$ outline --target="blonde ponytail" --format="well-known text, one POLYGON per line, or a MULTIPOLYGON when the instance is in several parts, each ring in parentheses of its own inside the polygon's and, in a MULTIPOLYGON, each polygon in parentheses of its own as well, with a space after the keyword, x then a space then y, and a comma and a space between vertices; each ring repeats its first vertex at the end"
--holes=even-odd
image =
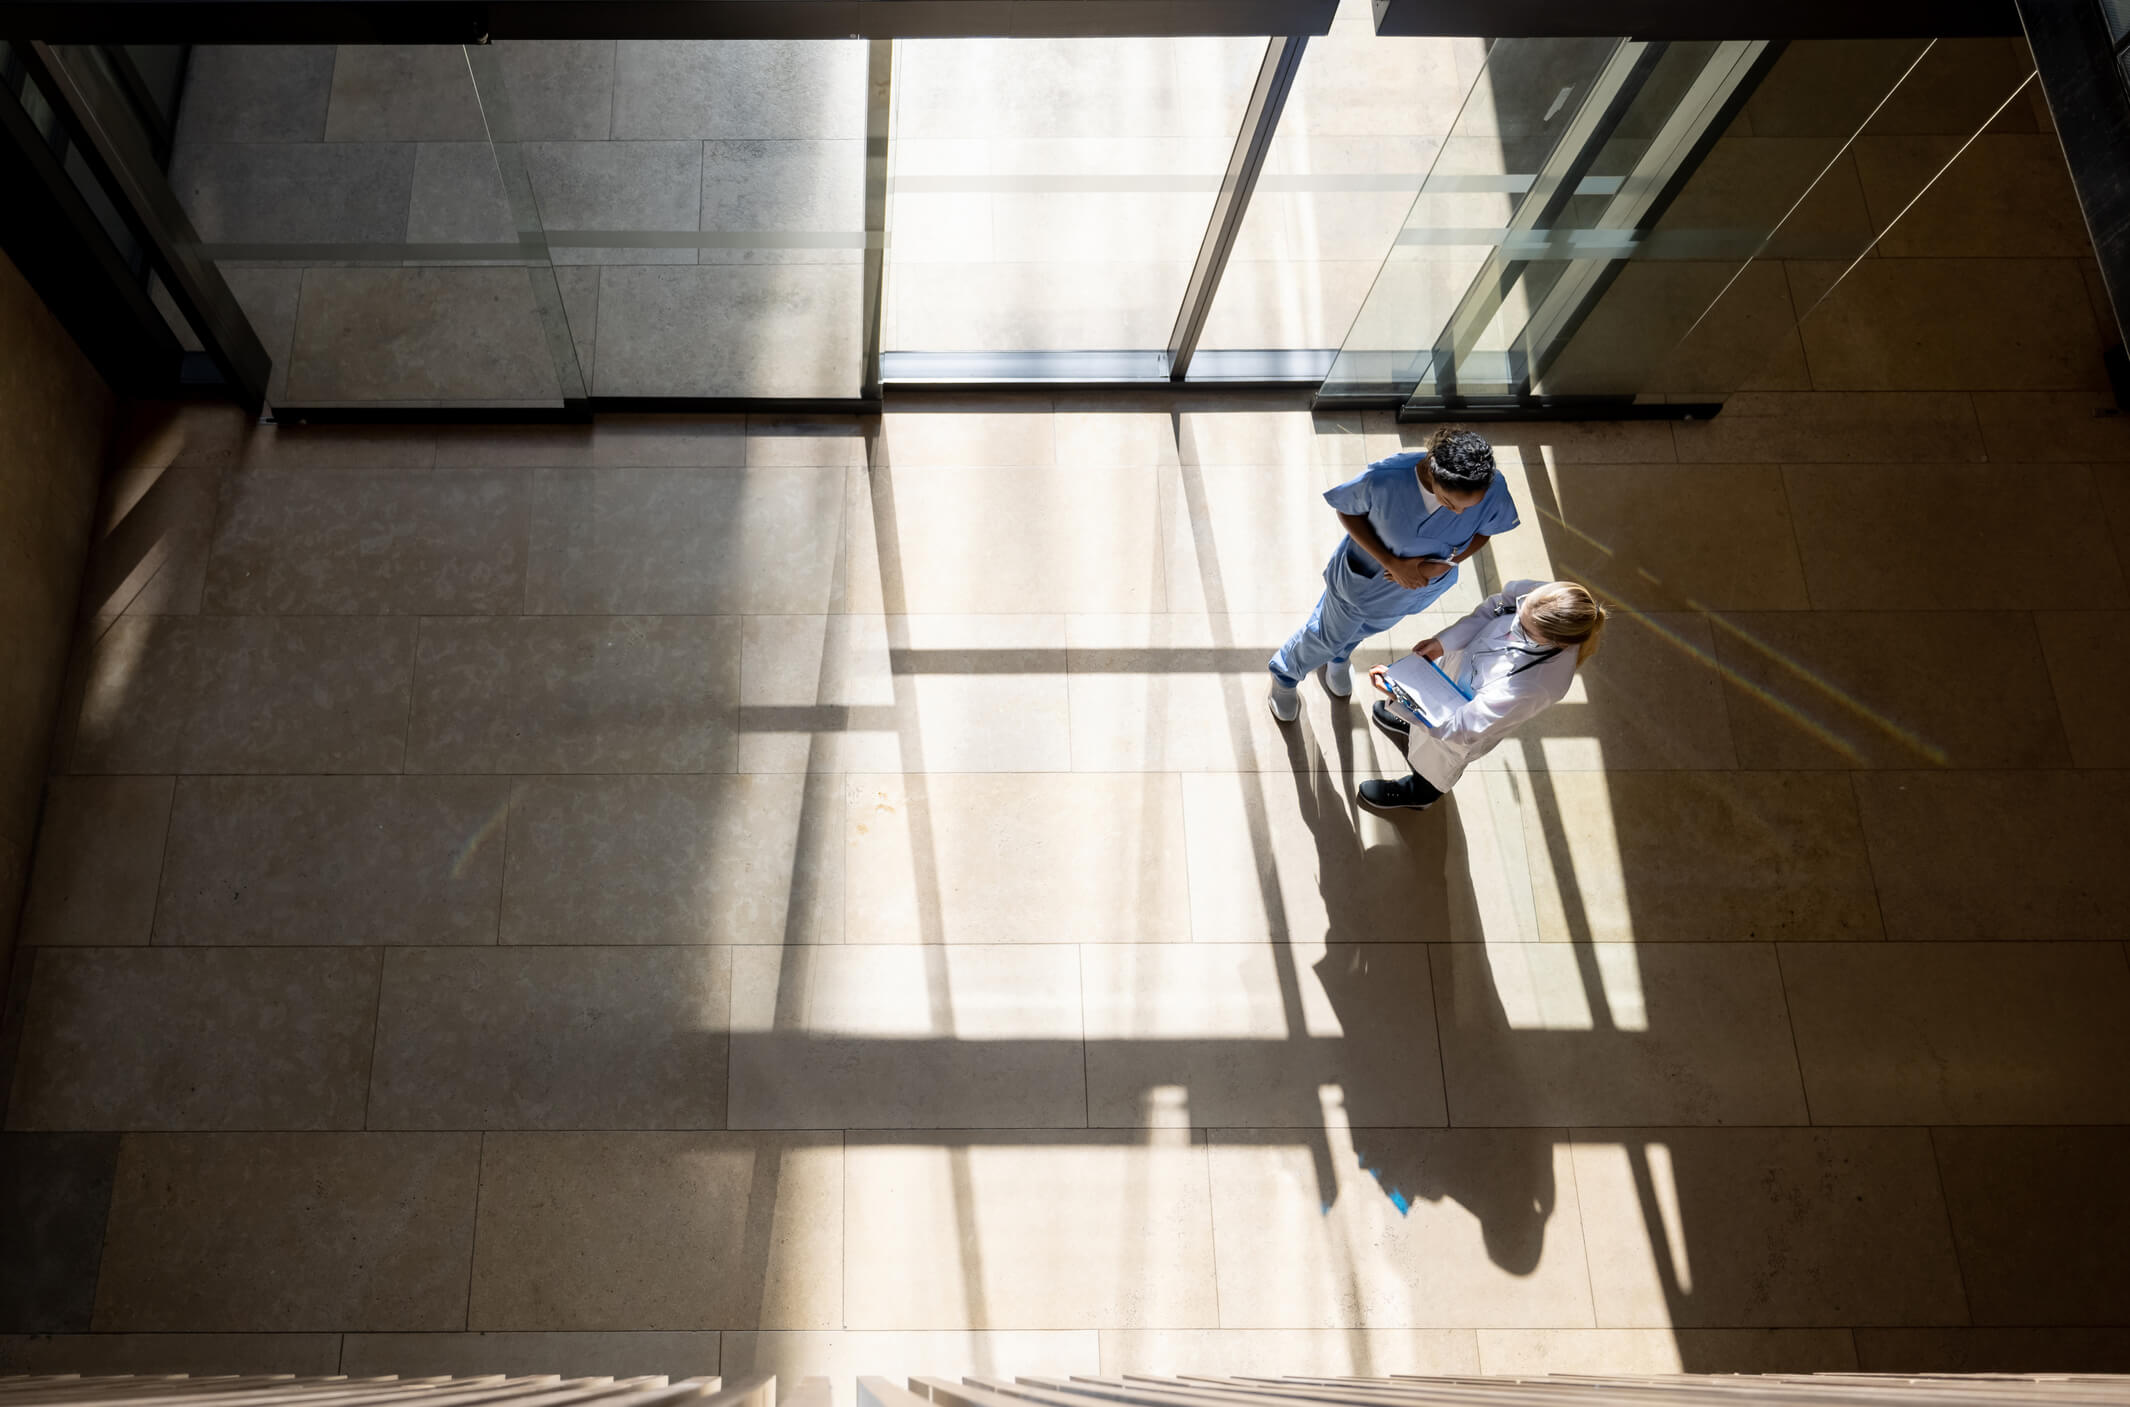
POLYGON ((1525 602, 1531 622, 1546 639, 1562 646, 1576 645, 1578 668, 1596 654, 1608 615, 1605 609, 1586 588, 1575 582, 1555 581, 1532 592, 1525 602))

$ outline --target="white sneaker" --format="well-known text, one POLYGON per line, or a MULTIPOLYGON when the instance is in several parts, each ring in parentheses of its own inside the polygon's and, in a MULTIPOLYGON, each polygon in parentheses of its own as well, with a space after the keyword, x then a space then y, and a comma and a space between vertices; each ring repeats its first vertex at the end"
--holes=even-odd
POLYGON ((1327 692, 1338 698, 1350 698, 1353 692, 1353 682, 1349 662, 1333 662, 1325 665, 1323 680, 1327 692))
POLYGON ((1281 723, 1291 723, 1299 717, 1299 695, 1296 689, 1285 687, 1274 677, 1268 692, 1267 703, 1273 717, 1281 723))

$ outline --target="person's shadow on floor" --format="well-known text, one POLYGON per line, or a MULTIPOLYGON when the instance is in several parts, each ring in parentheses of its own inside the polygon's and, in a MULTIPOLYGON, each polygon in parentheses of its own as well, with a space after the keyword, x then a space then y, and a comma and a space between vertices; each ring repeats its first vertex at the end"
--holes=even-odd
MULTIPOLYGON (((1425 1011, 1412 1012, 1384 1002, 1372 973, 1387 960, 1386 935, 1400 942, 1425 943, 1449 940, 1453 884, 1446 868, 1465 859, 1454 793, 1427 809, 1392 820, 1396 839, 1369 845, 1356 824, 1351 731, 1339 729, 1339 757, 1316 759, 1294 729, 1286 739, 1297 804, 1315 839, 1319 886, 1327 915, 1326 952, 1312 967, 1338 1019, 1348 1049, 1365 1060, 1411 1056, 1413 1077, 1433 1079, 1438 1050, 1425 1011), (1386 933, 1384 908, 1387 898, 1409 919, 1386 933)), ((1402 1112, 1388 1107, 1397 1073, 1371 1070, 1378 1078, 1343 1080, 1345 1108, 1358 1161, 1403 1216, 1415 1200, 1453 1199, 1479 1220, 1490 1259, 1513 1274, 1528 1274, 1537 1267, 1555 1200, 1552 1139, 1523 1131, 1413 1132, 1402 1112)), ((1457 1002, 1487 1001, 1495 1010, 1472 1015, 1501 1021, 1499 996, 1488 981, 1457 993, 1457 1002)), ((1433 962, 1428 991, 1445 978, 1444 964, 1433 962)), ((1455 1011, 1437 1001, 1438 1019, 1455 1020, 1455 1011)))

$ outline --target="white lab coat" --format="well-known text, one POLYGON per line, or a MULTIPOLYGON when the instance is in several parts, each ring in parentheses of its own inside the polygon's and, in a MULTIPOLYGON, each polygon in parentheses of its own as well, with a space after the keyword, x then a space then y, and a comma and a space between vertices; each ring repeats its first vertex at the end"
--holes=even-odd
POLYGON ((1522 599, 1546 583, 1521 579, 1509 584, 1437 636, 1444 650, 1443 669, 1473 697, 1440 726, 1414 726, 1408 738, 1408 759, 1416 772, 1443 793, 1450 790, 1471 762, 1489 751, 1518 726, 1567 694, 1577 669, 1577 649, 1571 645, 1539 660, 1526 640, 1513 633, 1522 599))

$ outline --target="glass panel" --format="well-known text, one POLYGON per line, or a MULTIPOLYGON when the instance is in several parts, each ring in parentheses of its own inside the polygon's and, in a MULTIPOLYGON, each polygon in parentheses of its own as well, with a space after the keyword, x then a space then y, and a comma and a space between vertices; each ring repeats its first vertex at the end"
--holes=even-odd
POLYGON ((1494 42, 1399 229, 1323 388, 1325 394, 1408 394, 1431 364, 1436 341, 1513 228, 1534 229, 1549 202, 1573 197, 1583 174, 1575 161, 1605 106, 1591 97, 1602 81, 1618 85, 1617 60, 1626 41, 1612 38, 1506 39, 1494 42))
POLYGON ((2100 6, 2112 40, 2119 44, 2130 34, 2130 0, 2100 0, 2100 6))
POLYGON ((1811 385, 1797 326, 1907 212, 1920 226, 1957 231, 1969 218, 1959 207, 1925 211, 1920 199, 1986 123, 2035 131, 2035 112, 2014 98, 2033 70, 2023 41, 1991 38, 1926 41, 1816 41, 1791 43, 1768 68, 1736 119, 1696 166, 1682 173, 1676 197, 1593 297, 1538 384, 1546 394, 1722 396, 1767 375, 1786 385, 1811 385))
POLYGON ((172 187, 275 364, 269 399, 280 406, 558 405, 563 392, 540 322, 532 277, 546 261, 520 249, 465 50, 457 46, 195 46, 190 59, 170 167, 172 187))
POLYGON ((1166 347, 1266 45, 1257 38, 1031 39, 898 40, 885 347, 892 350, 981 352, 1156 349, 1166 347))
POLYGON ((1786 342, 1797 348, 1795 375, 1804 375, 1796 326, 1985 123, 2033 119, 2030 110, 2001 110, 2032 69, 2018 40, 1912 40, 1660 42, 1534 40, 1497 42, 1324 388, 1327 394, 1413 394, 1416 403, 1460 403, 1462 398, 1716 396, 1744 386, 1786 342), (1474 172, 1499 184, 1485 195, 1471 190, 1474 172), (1489 122, 1508 135, 1487 140, 1489 122))
POLYGON ((282 405, 552 406, 573 397, 847 397, 857 395, 862 293, 866 45, 861 42, 616 43, 571 41, 480 46, 197 47, 192 55, 171 180, 277 365, 271 399, 282 405))
POLYGON ((525 179, 556 274, 576 354, 594 396, 631 398, 856 397, 862 340, 868 44, 845 40, 498 44, 495 83, 476 65, 484 93, 503 87, 521 140, 525 179))
POLYGON ((1342 0, 1329 34, 1310 40, 1199 345, 1204 349, 1337 348, 1343 341, 1486 57, 1487 41, 1473 38, 1378 38, 1369 0, 1342 0))

